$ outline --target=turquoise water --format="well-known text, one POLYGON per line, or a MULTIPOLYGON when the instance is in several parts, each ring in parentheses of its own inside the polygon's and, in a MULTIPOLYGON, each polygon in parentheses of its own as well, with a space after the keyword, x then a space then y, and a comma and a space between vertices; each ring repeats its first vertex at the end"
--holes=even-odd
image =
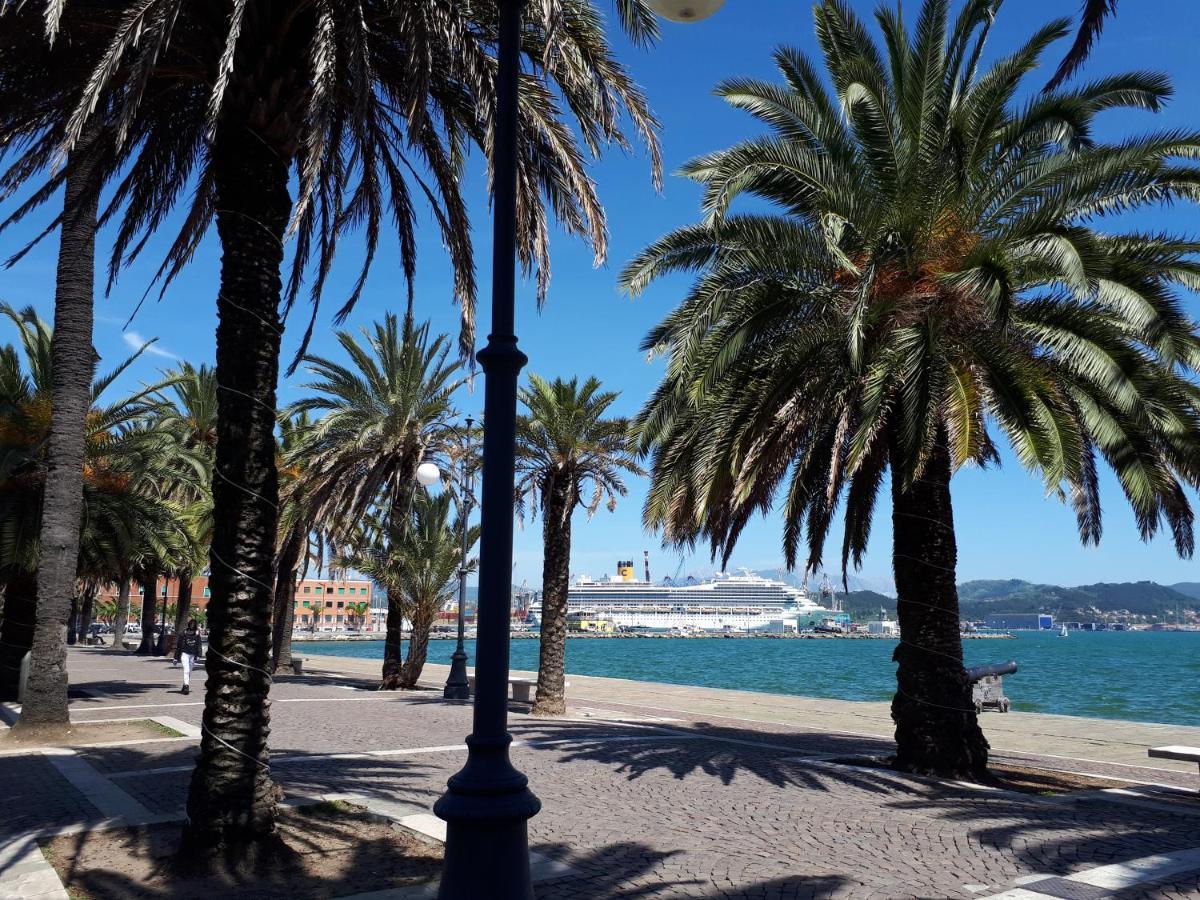
MULTIPOLYGON (((1200 633, 1078 632, 1063 640, 1053 633, 1023 632, 1014 640, 972 640, 964 642, 967 665, 1016 659, 1021 671, 1005 679, 1006 692, 1017 710, 1200 726, 1200 633)), ((577 639, 567 641, 567 671, 578 674, 852 700, 889 700, 894 686, 893 640, 841 640, 664 638, 660 639, 577 639)), ((297 645, 297 652, 364 658, 383 658, 383 642, 318 642, 297 645)), ((511 644, 511 668, 533 670, 537 668, 538 640, 520 639, 511 644)), ((450 640, 431 641, 430 662, 447 663, 455 645, 450 640)), ((466 642, 473 664, 474 642, 466 642)))

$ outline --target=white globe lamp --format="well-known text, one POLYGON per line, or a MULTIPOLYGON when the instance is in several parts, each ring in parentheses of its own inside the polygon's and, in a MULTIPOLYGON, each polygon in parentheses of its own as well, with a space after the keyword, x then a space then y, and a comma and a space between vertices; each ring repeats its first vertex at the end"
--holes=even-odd
POLYGON ((698 21, 708 18, 724 5, 725 0, 648 0, 648 5, 659 15, 671 21, 686 23, 698 21))
POLYGON ((419 465, 416 471, 416 477, 418 482, 423 486, 428 488, 441 481, 441 473, 437 466, 431 462, 424 462, 419 465))

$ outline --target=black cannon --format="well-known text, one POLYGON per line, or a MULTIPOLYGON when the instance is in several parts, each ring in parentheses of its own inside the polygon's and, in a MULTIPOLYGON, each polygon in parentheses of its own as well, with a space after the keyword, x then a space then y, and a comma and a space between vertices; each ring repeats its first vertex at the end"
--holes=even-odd
POLYGON ((1009 661, 1004 663, 982 665, 966 668, 966 674, 973 687, 973 701, 977 714, 991 707, 1004 714, 1009 711, 1010 703, 1003 690, 1003 676, 1017 672, 1018 668, 1016 661, 1009 661))

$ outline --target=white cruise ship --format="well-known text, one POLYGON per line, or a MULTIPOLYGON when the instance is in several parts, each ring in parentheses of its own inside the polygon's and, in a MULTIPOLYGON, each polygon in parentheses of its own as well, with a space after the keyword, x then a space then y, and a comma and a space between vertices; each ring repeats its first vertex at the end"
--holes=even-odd
POLYGON ((632 562, 619 562, 616 577, 599 580, 580 578, 568 591, 568 616, 576 620, 596 619, 611 621, 617 629, 662 632, 731 632, 788 633, 820 625, 836 612, 815 602, 804 590, 750 573, 714 575, 710 580, 679 585, 636 580, 632 562))

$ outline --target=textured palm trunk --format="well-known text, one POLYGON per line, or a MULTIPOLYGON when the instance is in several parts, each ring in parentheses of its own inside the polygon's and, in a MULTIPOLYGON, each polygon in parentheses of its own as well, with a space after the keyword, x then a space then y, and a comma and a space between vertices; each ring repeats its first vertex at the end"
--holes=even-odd
POLYGON ((90 406, 94 355, 92 346, 94 262, 98 187, 95 183, 97 168, 97 145, 85 136, 68 160, 56 281, 54 327, 51 348, 52 372, 51 415, 43 505, 39 538, 38 603, 26 694, 17 728, 27 731, 35 727, 63 727, 69 724, 66 640, 68 614, 75 591, 83 499, 83 470, 86 416, 90 406))
POLYGON ((543 526, 544 544, 542 617, 536 700, 531 714, 543 716, 563 715, 566 711, 564 684, 566 640, 566 625, 571 539, 571 519, 577 493, 571 477, 561 476, 549 480, 544 493, 543 526))
POLYGON ((946 439, 942 434, 935 444, 921 477, 906 490, 893 478, 894 569, 900 638, 893 657, 897 664, 897 690, 892 705, 897 750, 895 764, 901 770, 955 778, 975 779, 987 775, 988 744, 980 729, 971 696, 971 687, 964 670, 956 580, 957 555, 950 490, 951 464, 946 439))
POLYGON ((174 629, 176 649, 174 655, 176 659, 180 659, 179 640, 186 627, 189 617, 192 604, 192 578, 189 572, 178 577, 178 587, 177 606, 174 629))
POLYGON ((93 585, 89 584, 84 587, 80 611, 79 632, 85 644, 90 636, 90 631, 93 620, 96 596, 96 589, 93 585))
POLYGON ((394 590, 388 590, 387 595, 387 612, 385 626, 384 660, 380 688, 382 690, 395 690, 400 687, 402 670, 401 653, 403 640, 402 629, 404 606, 394 590))
POLYGON ((140 655, 153 655, 155 651, 155 640, 154 631, 156 623, 157 605, 157 573, 148 573, 141 579, 142 589, 142 600, 140 620, 141 632, 141 638, 136 653, 140 655))
POLYGON ((130 609, 130 580, 127 576, 123 575, 120 582, 119 590, 114 620, 113 639, 110 649, 124 652, 124 637, 130 609))
POLYGON ((12 572, 5 586, 4 618, 0 626, 0 701, 17 702, 22 658, 32 649, 37 603, 37 578, 34 572, 12 572))
POLYGON ((297 572, 301 550, 305 536, 292 534, 280 552, 274 591, 274 605, 272 621, 272 649, 273 673, 290 668, 292 663, 291 641, 294 624, 294 613, 297 572))
POLYGON ((413 611, 412 627, 405 661, 402 668, 399 686, 403 689, 410 689, 416 686, 427 660, 430 635, 436 613, 436 609, 419 606, 413 611))
MULTIPOLYGON (((288 190, 288 162, 258 135, 230 115, 220 123, 213 149, 217 197, 217 226, 222 248, 216 345, 216 376, 219 402, 213 492, 213 534, 210 554, 209 647, 206 659, 207 681, 200 755, 190 783, 181 857, 187 863, 216 862, 246 871, 279 845, 274 839, 277 791, 271 780, 268 757, 271 633, 278 494, 275 452, 276 392, 282 323, 279 313, 284 234, 291 206, 288 190)), ((254 92, 253 86, 240 85, 237 91, 254 92)))
POLYGON ((214 151, 217 198, 217 232, 221 239, 221 286, 217 298, 216 378, 218 383, 216 477, 212 482, 211 596, 208 607, 209 643, 204 711, 204 735, 187 798, 187 820, 181 850, 186 862, 217 862, 243 871, 257 864, 265 850, 274 850, 276 789, 269 768, 271 619, 275 574, 275 544, 278 526, 278 483, 275 462, 276 389, 281 331, 280 304, 283 237, 292 204, 288 195, 288 163, 259 136, 231 117, 218 127, 214 151))
POLYGON ((78 592, 72 595, 68 616, 67 635, 67 646, 73 646, 77 643, 80 626, 79 620, 80 612, 80 598, 78 592))

